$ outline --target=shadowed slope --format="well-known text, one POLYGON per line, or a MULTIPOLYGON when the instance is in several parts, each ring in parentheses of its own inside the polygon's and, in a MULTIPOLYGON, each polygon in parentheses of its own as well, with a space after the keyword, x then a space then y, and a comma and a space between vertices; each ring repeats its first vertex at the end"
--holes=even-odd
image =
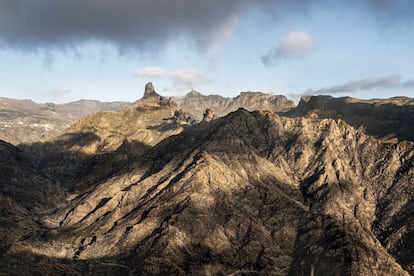
POLYGON ((44 174, 70 190, 84 189, 99 183, 100 179, 107 177, 119 170, 148 149, 167 137, 182 131, 183 127, 178 124, 169 124, 164 119, 170 117, 174 110, 174 103, 168 104, 159 103, 158 98, 148 98, 139 100, 130 106, 118 112, 102 112, 91 115, 84 118, 59 135, 42 143, 29 144, 20 146, 31 158, 35 166, 39 168, 44 174))
POLYGON ((5 142, 0 140, 0 238, 0 256, 19 238, 26 235, 35 235, 34 230, 40 228, 36 221, 39 214, 49 209, 55 208, 65 202, 65 196, 64 192, 54 185, 49 179, 38 173, 28 160, 24 153, 15 147, 5 142))

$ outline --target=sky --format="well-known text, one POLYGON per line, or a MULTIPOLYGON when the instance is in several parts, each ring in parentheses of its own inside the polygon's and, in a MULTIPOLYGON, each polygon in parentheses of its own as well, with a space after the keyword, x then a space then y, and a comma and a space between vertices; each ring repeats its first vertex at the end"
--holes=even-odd
POLYGON ((233 97, 246 90, 285 95, 294 101, 305 95, 331 95, 337 97, 348 96, 365 99, 404 96, 414 97, 414 1, 410 0, 255 0, 35 0, 0 0, 0 97, 31 99, 35 101, 60 103, 86 99, 105 101, 134 101, 143 95, 145 83, 152 81, 159 94, 167 96, 182 96, 194 89, 206 95, 211 94, 233 97))

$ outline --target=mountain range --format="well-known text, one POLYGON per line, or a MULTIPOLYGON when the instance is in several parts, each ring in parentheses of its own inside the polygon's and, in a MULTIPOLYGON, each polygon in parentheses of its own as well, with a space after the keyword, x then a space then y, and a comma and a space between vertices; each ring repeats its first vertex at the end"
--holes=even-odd
POLYGON ((17 147, 5 142, 0 143, 1 225, 0 274, 128 274, 149 275, 170 274, 225 275, 413 275, 414 271, 414 147, 412 130, 409 126, 414 114, 413 99, 401 98, 368 101, 349 98, 335 98, 323 96, 305 97, 296 106, 284 97, 250 92, 231 99, 218 96, 205 96, 193 91, 183 98, 166 99, 152 93, 120 110, 90 114, 60 132, 31 143, 22 143, 17 147), (216 119, 203 120, 205 109, 214 110, 216 119), (183 120, 180 116, 185 113, 195 120, 183 120))

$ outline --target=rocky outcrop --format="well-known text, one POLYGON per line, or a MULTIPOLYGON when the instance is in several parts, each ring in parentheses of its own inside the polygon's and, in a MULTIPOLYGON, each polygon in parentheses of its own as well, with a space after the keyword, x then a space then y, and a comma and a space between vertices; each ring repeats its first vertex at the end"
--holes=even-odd
POLYGON ((348 97, 340 98, 334 98, 330 96, 312 96, 310 97, 303 97, 296 108, 286 113, 287 116, 303 116, 315 118, 322 118, 341 119, 356 128, 364 128, 366 134, 391 142, 395 142, 399 140, 407 140, 414 141, 414 128, 410 127, 414 124, 414 100, 406 97, 398 97, 386 99, 362 100, 348 97))
POLYGON ((379 141, 350 126, 341 120, 280 117, 271 112, 250 112, 240 109, 235 112, 206 124, 197 124, 185 129, 179 134, 155 141, 152 147, 96 183, 93 189, 85 190, 68 204, 42 219, 51 226, 44 238, 36 237, 16 243, 12 252, 24 252, 66 260, 66 264, 77 269, 87 262, 90 269, 110 263, 111 273, 150 274, 254 274, 301 275, 406 275, 413 272, 414 259, 410 251, 413 247, 412 208, 414 200, 413 187, 414 170, 413 166, 414 144, 410 142, 391 144, 379 141))
POLYGON ((167 119, 176 124, 193 124, 197 123, 197 120, 192 117, 190 113, 185 112, 181 109, 174 111, 174 115, 170 118, 167 119))
POLYGON ((151 83, 153 82, 150 82, 145 85, 145 89, 143 97, 144 99, 147 98, 155 97, 159 98, 160 96, 159 94, 155 92, 155 89, 153 84, 151 83))
POLYGON ((213 120, 217 118, 217 116, 213 110, 208 108, 208 110, 207 108, 203 114, 203 118, 202 121, 204 122, 208 122, 213 120))

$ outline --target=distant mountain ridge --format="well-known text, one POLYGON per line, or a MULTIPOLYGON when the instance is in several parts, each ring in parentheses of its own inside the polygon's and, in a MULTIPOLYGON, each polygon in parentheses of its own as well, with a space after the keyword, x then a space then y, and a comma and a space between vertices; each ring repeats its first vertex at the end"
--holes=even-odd
MULTIPOLYGON (((407 97, 395 97, 387 99, 379 99, 363 100, 349 97, 337 98, 330 96, 310 96, 302 97, 298 105, 282 95, 275 95, 258 92, 242 92, 236 97, 224 97, 217 95, 204 95, 196 91, 192 91, 182 97, 163 97, 156 93, 154 87, 150 86, 154 91, 155 98, 160 97, 166 101, 170 99, 177 104, 176 108, 180 115, 190 116, 192 120, 202 120, 204 112, 208 109, 216 116, 221 117, 240 108, 244 108, 249 111, 260 110, 267 110, 285 116, 294 117, 301 116, 319 118, 343 119, 352 126, 356 128, 363 127, 368 135, 372 135, 378 138, 392 142, 396 139, 414 141, 414 129, 410 126, 414 124, 414 99, 407 97)), ((22 143, 36 142, 56 135, 72 125, 81 118, 96 112, 107 111, 119 111, 132 104, 127 102, 103 102, 87 100, 83 100, 66 104, 38 104, 29 100, 19 100, 4 98, 0 98, 0 139, 16 145, 22 143)), ((182 116, 182 120, 187 119, 182 116)))
MULTIPOLYGON (((16 145, 22 143, 26 143, 35 142, 50 137, 59 133, 70 126, 83 117, 90 115, 96 112, 109 111, 120 111, 132 103, 126 102, 102 102, 90 100, 84 100, 63 104, 55 104, 51 103, 41 104, 36 103, 30 100, 20 100, 5 98, 0 98, 0 139, 16 145)), ((202 120, 204 111, 209 108, 219 117, 223 116, 242 107, 248 110, 268 110, 274 112, 279 112, 286 111, 294 107, 293 101, 288 100, 285 96, 277 95, 272 95, 259 92, 242 92, 239 96, 232 98, 228 98, 215 95, 210 95, 206 96, 194 91, 183 97, 171 97, 172 100, 178 104, 177 109, 181 109, 185 112, 191 114, 192 118, 202 120)), ((146 96, 151 95, 159 97, 151 83, 146 86, 146 96)))
POLYGON ((414 141, 414 106, 414 99, 406 97, 395 97, 387 99, 379 99, 363 100, 349 97, 335 98, 331 96, 310 96, 306 97, 302 97, 297 107, 294 108, 283 114, 290 117, 298 117, 302 116, 322 119, 326 118, 335 119, 342 119, 355 128, 364 128, 365 133, 383 140, 387 140, 391 142, 395 142, 399 140, 407 140, 414 141))
POLYGON ((19 100, 0 97, 0 139, 4 140, 13 144, 32 142, 48 137, 58 133, 86 115, 99 111, 117 111, 122 109, 131 104, 127 102, 102 102, 91 100, 84 100, 63 104, 56 104, 50 103, 40 104, 30 100, 19 100))
POLYGON ((205 109, 212 109, 217 116, 221 117, 226 115, 231 112, 235 111, 239 108, 244 108, 249 111, 260 110, 266 110, 274 112, 285 112, 295 107, 294 102, 281 95, 275 95, 258 92, 242 92, 237 96, 232 98, 230 97, 224 97, 217 95, 204 95, 196 91, 191 91, 183 97, 174 97, 172 98, 184 112, 188 112, 200 120, 205 109))

